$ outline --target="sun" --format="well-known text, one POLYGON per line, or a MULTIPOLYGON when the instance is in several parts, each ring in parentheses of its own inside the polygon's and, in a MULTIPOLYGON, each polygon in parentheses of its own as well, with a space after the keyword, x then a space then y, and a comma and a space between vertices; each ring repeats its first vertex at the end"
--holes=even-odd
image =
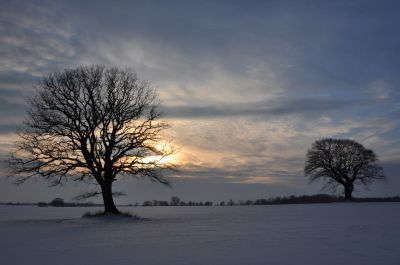
POLYGON ((141 158, 141 163, 142 163, 146 166, 153 167, 151 166, 161 167, 166 166, 177 165, 179 162, 179 155, 175 147, 171 145, 172 144, 165 142, 164 142, 157 144, 155 147, 156 152, 158 152, 163 155, 152 155, 141 158))
POLYGON ((178 162, 177 155, 175 154, 170 154, 172 155, 164 156, 152 156, 144 157, 142 160, 143 163, 147 164, 152 165, 152 164, 160 166, 164 165, 175 164, 178 162))

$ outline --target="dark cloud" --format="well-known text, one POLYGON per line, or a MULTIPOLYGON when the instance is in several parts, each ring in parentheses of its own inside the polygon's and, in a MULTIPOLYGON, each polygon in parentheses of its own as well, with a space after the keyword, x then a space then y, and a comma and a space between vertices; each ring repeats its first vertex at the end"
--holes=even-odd
POLYGON ((22 96, 22 92, 19 90, 7 88, 2 88, 0 91, 0 98, 7 100, 9 98, 18 98, 22 96))
POLYGON ((22 125, 8 124, 1 124, 0 127, 0 134, 16 133, 17 132, 23 127, 22 125))
POLYGON ((245 167, 241 166, 226 168, 212 168, 197 166, 191 166, 189 165, 181 169, 178 177, 184 177, 206 179, 212 182, 221 182, 244 183, 248 180, 252 180, 252 178, 257 177, 260 182, 264 179, 268 182, 268 178, 272 176, 271 183, 295 183, 299 181, 304 181, 299 177, 303 176, 302 171, 294 172, 290 170, 276 170, 268 169, 263 165, 251 163, 245 167))
MULTIPOLYGON (((396 51, 400 41, 397 31, 399 2, 389 1, 379 5, 374 1, 351 2, 343 1, 328 2, 290 1, 268 2, 218 1, 167 1, 149 1, 145 2, 124 2, 119 5, 95 4, 91 2, 67 2, 63 8, 75 18, 68 22, 81 34, 80 39, 86 46, 95 48, 98 43, 130 43, 144 45, 151 52, 168 58, 168 54, 178 54, 180 60, 197 69, 206 60, 220 65, 234 73, 241 73, 247 65, 259 60, 271 62, 279 71, 283 71, 288 82, 297 92, 333 89, 342 93, 348 89, 362 90, 367 82, 382 78, 395 82, 399 82, 395 69, 399 69, 399 61, 395 59, 396 51), (291 65, 283 70, 282 65, 291 65)), ((164 61, 160 67, 169 63, 164 61)))
POLYGON ((218 106, 214 105, 204 106, 162 106, 162 110, 167 118, 216 118, 242 116, 251 116, 255 117, 260 116, 269 117, 278 115, 309 114, 313 114, 320 115, 330 111, 341 110, 346 108, 365 105, 369 101, 361 100, 347 100, 321 99, 303 98, 305 99, 297 99, 287 100, 283 99, 279 101, 249 102, 245 104, 222 104, 218 106))
POLYGON ((23 91, 15 89, 10 89, 2 88, 0 91, 0 135, 4 133, 10 133, 15 132, 22 127, 22 120, 26 113, 28 106, 25 100, 27 96, 23 91))
POLYGON ((26 112, 27 108, 27 104, 17 102, 13 102, 11 99, 7 98, 8 99, 2 98, 0 96, 0 116, 3 120, 3 124, 1 124, 0 127, 4 125, 4 121, 5 119, 9 119, 11 121, 23 117, 26 112))
POLYGON ((0 87, 1 87, 0 91, 0 95, 4 95, 8 92, 10 96, 16 96, 16 93, 20 93, 24 92, 20 90, 27 90, 32 88, 32 85, 36 83, 38 79, 38 77, 32 75, 26 72, 17 71, 13 70, 15 71, 1 71, 0 74, 0 87), (8 88, 11 87, 13 88, 8 88))

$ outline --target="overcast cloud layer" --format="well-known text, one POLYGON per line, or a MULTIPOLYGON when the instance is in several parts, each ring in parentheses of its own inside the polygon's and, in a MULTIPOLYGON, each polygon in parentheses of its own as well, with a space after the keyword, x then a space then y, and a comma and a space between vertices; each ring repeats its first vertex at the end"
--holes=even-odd
MULTIPOLYGON (((25 99, 31 96, 39 78, 44 74, 70 67, 94 64, 134 68, 141 78, 149 80, 159 91, 165 116, 171 123, 170 135, 181 148, 179 159, 183 165, 181 174, 174 177, 176 185, 173 189, 155 186, 139 179, 118 187, 131 195, 120 202, 157 198, 167 198, 175 193, 187 199, 203 199, 256 198, 278 195, 318 193, 321 185, 309 185, 302 172, 305 154, 313 141, 325 137, 351 138, 374 150, 379 156, 389 178, 389 184, 373 186, 370 192, 360 192, 355 195, 384 196, 400 194, 400 146, 399 137, 400 89, 399 61, 400 37, 398 33, 400 4, 396 1, 136 1, 112 2, 107 1, 1 1, 0 9, 0 154, 3 159, 10 148, 14 133, 20 126, 27 107, 25 99)), ((8 180, 1 180, 0 201, 17 200, 47 200, 59 195, 69 199, 85 188, 68 185, 64 188, 42 192, 41 183, 33 183, 17 188, 13 187, 8 180)))

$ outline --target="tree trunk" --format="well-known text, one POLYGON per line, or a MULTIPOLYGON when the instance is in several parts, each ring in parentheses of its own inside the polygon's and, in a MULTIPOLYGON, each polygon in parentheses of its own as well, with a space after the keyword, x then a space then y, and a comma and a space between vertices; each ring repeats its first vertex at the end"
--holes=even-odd
POLYGON ((104 214, 120 214, 120 212, 115 205, 114 200, 113 202, 112 187, 112 183, 104 183, 101 187, 102 189, 102 193, 104 205, 104 214))
POLYGON ((344 185, 344 188, 345 200, 351 200, 353 199, 352 195, 353 189, 353 184, 351 183, 352 184, 348 184, 344 185))

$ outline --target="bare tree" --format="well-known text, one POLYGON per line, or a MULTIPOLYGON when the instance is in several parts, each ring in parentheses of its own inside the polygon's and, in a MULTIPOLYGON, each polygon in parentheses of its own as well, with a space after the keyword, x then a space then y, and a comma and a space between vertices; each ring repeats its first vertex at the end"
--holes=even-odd
POLYGON ((365 148, 360 144, 352 140, 346 139, 322 139, 313 143, 312 148, 308 150, 304 171, 306 176, 309 176, 311 182, 321 179, 326 181, 324 188, 329 187, 335 190, 339 185, 344 187, 345 200, 352 200, 352 194, 355 185, 363 185, 367 188, 369 184, 376 180, 385 180, 383 173, 383 169, 377 164, 378 160, 377 155, 371 150, 365 148))
POLYGON ((181 201, 179 197, 175 196, 172 196, 171 199, 170 205, 173 206, 178 206, 181 201))
POLYGON ((153 181, 169 185, 168 180, 162 176, 162 171, 175 169, 170 157, 175 151, 163 139, 161 133, 169 125, 161 120, 157 105, 156 93, 147 82, 139 80, 135 72, 113 68, 108 69, 101 66, 92 66, 66 70, 43 77, 35 95, 30 101, 31 108, 25 121, 26 129, 19 134, 21 139, 17 144, 17 151, 13 153, 10 162, 12 171, 16 176, 16 184, 22 183, 33 176, 40 176, 50 181, 50 185, 59 185, 68 180, 94 182, 99 184, 104 203, 105 214, 118 214, 119 210, 115 206, 113 199, 112 184, 122 176, 146 177, 153 181))

